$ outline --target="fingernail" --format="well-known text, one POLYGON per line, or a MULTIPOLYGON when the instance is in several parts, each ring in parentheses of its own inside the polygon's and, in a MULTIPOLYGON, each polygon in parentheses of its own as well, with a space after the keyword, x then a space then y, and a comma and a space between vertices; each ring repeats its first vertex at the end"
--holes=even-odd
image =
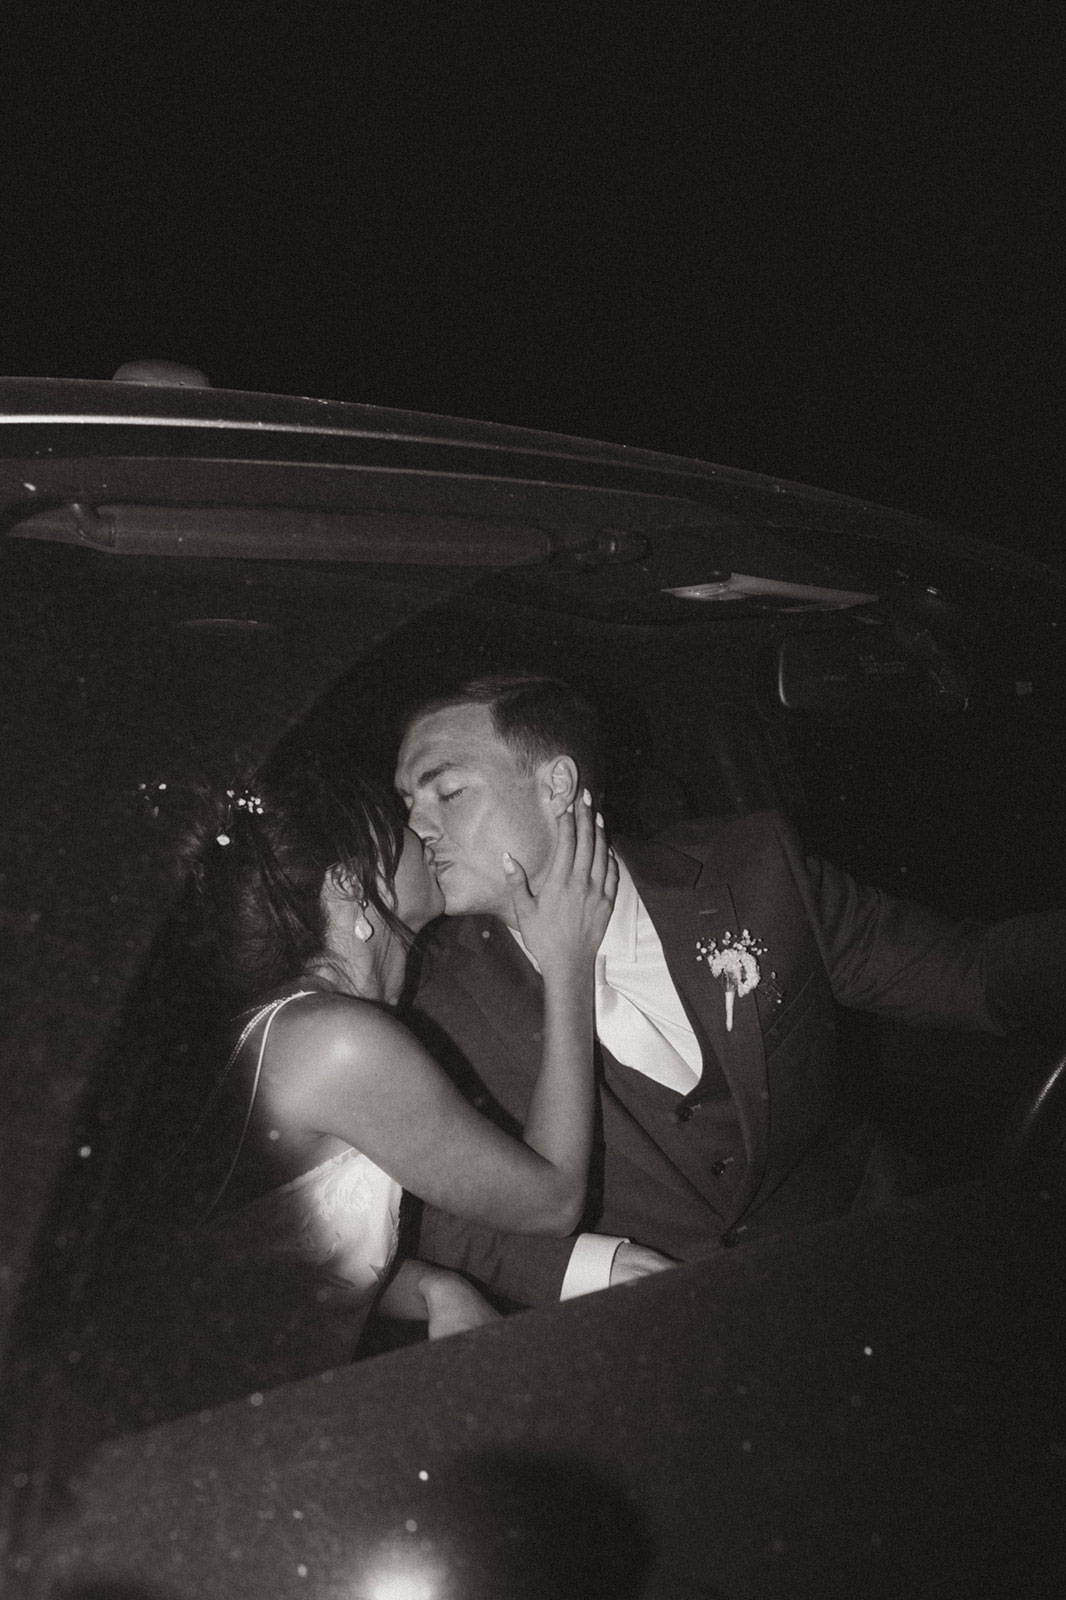
POLYGON ((502 851, 502 858, 506 869, 511 870, 514 865, 514 861, 509 851, 502 851))
POLYGON ((596 826, 602 829, 604 826, 604 819, 601 813, 597 812, 595 820, 596 826))
POLYGON ((566 806, 566 814, 570 814, 574 812, 574 805, 572 802, 566 806))
POLYGON ((584 788, 582 795, 582 798, 585 804, 591 806, 592 802, 592 797, 588 788, 584 788))

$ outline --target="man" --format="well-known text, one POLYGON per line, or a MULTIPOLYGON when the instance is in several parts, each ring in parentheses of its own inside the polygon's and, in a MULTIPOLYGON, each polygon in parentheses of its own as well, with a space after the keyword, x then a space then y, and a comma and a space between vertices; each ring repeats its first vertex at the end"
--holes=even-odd
MULTIPOLYGON (((600 1139, 587 1216, 591 1230, 572 1241, 507 1237, 426 1209, 418 1253, 465 1272, 502 1296, 528 1305, 604 1287, 661 1267, 887 1198, 901 1187, 899 1163, 879 1135, 840 1107, 834 1065, 834 1001, 902 1020, 1003 1032, 1043 1011, 1048 1022, 1062 1020, 1058 980, 1066 947, 1066 913, 993 924, 956 923, 859 885, 828 863, 806 858, 785 819, 768 812, 685 824, 657 844, 619 840, 620 889, 597 967, 596 1025, 602 1063, 600 1139)), ((556 679, 481 679, 416 711, 405 728, 397 766, 397 788, 435 866, 447 912, 428 954, 413 1021, 435 1054, 467 1082, 478 1106, 508 1125, 520 1125, 540 1057, 540 979, 519 938, 502 863, 506 851, 523 866, 534 893, 551 857, 558 817, 585 785, 600 794, 600 738, 594 710, 556 679)))

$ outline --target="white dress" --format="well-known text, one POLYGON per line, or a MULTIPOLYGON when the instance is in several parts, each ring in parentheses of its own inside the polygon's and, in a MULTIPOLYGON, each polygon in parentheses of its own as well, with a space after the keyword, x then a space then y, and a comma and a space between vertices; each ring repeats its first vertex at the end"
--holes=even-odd
POLYGON ((88 1288, 92 1350, 78 1370, 92 1404, 124 1430, 246 1396, 350 1363, 377 1292, 397 1253, 401 1186, 353 1147, 232 1211, 219 1210, 251 1122, 271 1023, 278 1011, 311 991, 300 991, 260 1009, 247 1024, 227 1063, 227 1072, 248 1040, 261 1028, 255 1076, 236 1150, 213 1200, 192 1218, 183 1212, 188 1172, 172 1161, 163 1211, 148 1198, 88 1288))
POLYGON ((218 1213, 218 1204, 237 1163, 257 1095, 270 1026, 281 1009, 314 991, 299 991, 260 1009, 245 1027, 229 1060, 261 1029, 257 1063, 240 1141, 223 1184, 209 1207, 209 1215, 196 1232, 200 1271, 226 1318, 225 1339, 267 1381, 269 1374, 290 1378, 350 1360, 362 1326, 397 1252, 402 1187, 358 1149, 349 1147, 318 1166, 230 1212, 218 1213))

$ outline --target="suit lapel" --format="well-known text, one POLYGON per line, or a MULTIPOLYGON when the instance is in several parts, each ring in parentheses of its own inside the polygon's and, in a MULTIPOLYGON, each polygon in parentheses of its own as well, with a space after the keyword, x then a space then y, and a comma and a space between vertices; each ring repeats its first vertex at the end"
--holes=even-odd
POLYGON ((696 855, 660 847, 621 850, 660 937, 671 978, 703 1048, 704 1064, 700 1084, 691 1099, 696 1102, 713 1087, 717 1068, 722 1072, 736 1106, 749 1165, 746 1192, 754 1193, 766 1164, 768 1123, 766 1059, 754 994, 735 1000, 732 1030, 727 1030, 724 989, 705 963, 698 960, 698 942, 712 939, 722 943, 726 934, 736 935, 742 930, 729 884, 714 875, 696 855))
POLYGON ((524 1122, 530 1094, 540 1069, 543 1038, 543 983, 503 923, 492 916, 474 916, 461 919, 439 990, 439 1009, 446 1015, 452 1007, 469 1008, 479 1015, 481 1036, 498 1042, 482 1069, 481 1078, 503 1109, 519 1123, 524 1122))

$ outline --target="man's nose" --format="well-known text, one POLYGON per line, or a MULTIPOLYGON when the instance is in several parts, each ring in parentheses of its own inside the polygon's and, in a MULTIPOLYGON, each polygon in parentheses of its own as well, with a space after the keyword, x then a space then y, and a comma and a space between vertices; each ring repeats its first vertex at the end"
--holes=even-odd
POLYGON ((424 842, 431 842, 434 838, 439 837, 439 827, 435 823, 429 808, 425 803, 415 799, 411 803, 408 815, 408 825, 417 836, 424 842))

